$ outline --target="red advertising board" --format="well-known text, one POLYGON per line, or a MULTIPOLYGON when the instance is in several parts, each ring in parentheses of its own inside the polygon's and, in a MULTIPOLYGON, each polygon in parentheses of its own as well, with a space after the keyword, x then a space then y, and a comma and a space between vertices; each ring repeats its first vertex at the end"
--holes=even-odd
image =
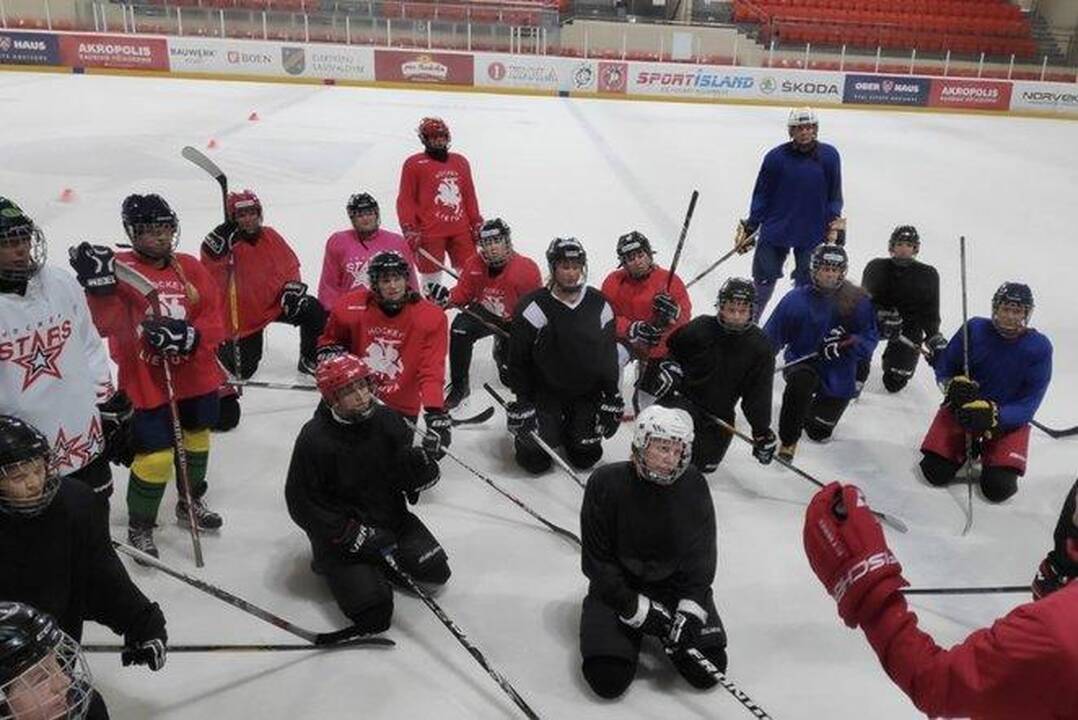
POLYGON ((931 84, 928 105, 934 107, 992 110, 1009 111, 1012 88, 1010 82, 968 80, 947 78, 934 78, 931 84))
POLYGON ((94 35, 66 34, 60 36, 60 50, 61 64, 74 67, 87 67, 152 70, 169 70, 169 64, 166 39, 121 35, 94 35))
POLYGON ((473 82, 474 68, 474 57, 469 54, 459 54, 424 51, 408 51, 375 49, 375 80, 387 82, 406 82, 472 86, 473 82))

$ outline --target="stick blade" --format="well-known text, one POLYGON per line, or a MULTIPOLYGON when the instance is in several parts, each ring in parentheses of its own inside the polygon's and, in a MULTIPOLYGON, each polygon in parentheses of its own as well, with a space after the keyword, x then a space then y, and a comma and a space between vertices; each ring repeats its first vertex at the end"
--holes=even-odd
POLYGON ((181 150, 181 155, 186 159, 198 166, 220 182, 225 178, 224 172, 212 160, 199 150, 191 146, 186 146, 181 150))
POLYGON ((395 644, 391 639, 372 637, 354 625, 341 630, 325 633, 320 633, 316 635, 313 643, 316 646, 335 646, 355 642, 361 644, 386 644, 391 645, 395 644), (368 642, 371 641, 384 641, 384 643, 380 642, 368 642))
POLYGON ((491 405, 481 412, 471 417, 457 418, 451 418, 452 424, 454 426, 480 424, 485 423, 493 417, 494 413, 494 409, 491 405))

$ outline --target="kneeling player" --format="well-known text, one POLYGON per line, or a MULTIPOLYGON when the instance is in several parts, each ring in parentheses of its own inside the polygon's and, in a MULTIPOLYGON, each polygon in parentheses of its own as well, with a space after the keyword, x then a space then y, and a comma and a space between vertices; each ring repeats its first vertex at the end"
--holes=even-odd
POLYGON ((1068 584, 1078 576, 1078 481, 1076 481, 1067 496, 1054 532, 1054 546, 1040 565, 1032 585, 1032 593, 1035 600, 1046 596, 1068 584))
POLYGON ((693 686, 704 689, 716 684, 715 672, 726 672, 726 635, 711 594, 717 560, 714 506, 704 477, 688 462, 692 452, 693 424, 685 411, 652 405, 636 418, 631 460, 605 465, 589 477, 580 516, 583 541, 582 569, 590 581, 581 616, 580 641, 583 674, 590 687, 604 699, 622 695, 634 677, 643 636, 658 637, 678 672, 693 686))
POLYGON ((374 401, 369 371, 358 357, 346 353, 321 361, 315 375, 323 400, 296 440, 284 490, 290 516, 307 534, 314 554, 313 571, 324 576, 342 612, 365 633, 376 633, 388 629, 393 611, 392 577, 384 564, 384 555, 393 553, 400 567, 419 582, 443 585, 450 575, 446 554, 424 524, 406 508, 405 500, 416 503, 420 492, 433 486, 439 478, 439 467, 430 455, 438 453, 438 435, 427 433, 423 448, 412 446, 413 433, 397 412, 374 401))

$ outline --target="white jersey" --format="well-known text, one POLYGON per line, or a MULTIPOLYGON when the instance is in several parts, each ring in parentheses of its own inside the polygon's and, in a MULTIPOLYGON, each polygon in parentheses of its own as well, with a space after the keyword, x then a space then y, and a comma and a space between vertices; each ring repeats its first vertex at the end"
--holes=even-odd
POLYGON ((28 281, 25 295, 5 292, 0 294, 0 412, 17 416, 33 424, 48 438, 53 452, 54 471, 66 475, 85 466, 104 450, 104 440, 97 404, 106 400, 113 392, 108 355, 102 339, 93 323, 83 290, 72 276, 59 269, 45 266, 28 281))

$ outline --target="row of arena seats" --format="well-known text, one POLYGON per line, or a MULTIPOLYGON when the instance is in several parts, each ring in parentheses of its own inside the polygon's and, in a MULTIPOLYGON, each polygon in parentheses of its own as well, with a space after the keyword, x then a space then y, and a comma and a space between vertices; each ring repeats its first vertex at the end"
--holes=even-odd
MULTIPOLYGON (((846 23, 878 26, 889 25, 922 32, 943 32, 1011 37, 1030 37, 1030 29, 1026 19, 1010 20, 990 18, 962 18, 947 16, 913 15, 890 12, 875 12, 827 10, 815 10, 785 11, 772 6, 763 6, 770 18, 777 21, 790 20, 819 23, 846 23)), ((742 8, 739 14, 735 9, 734 22, 755 22, 757 18, 742 8)))
MULTIPOLYGON (((368 15, 419 20, 470 21, 480 23, 502 23, 512 25, 540 25, 542 20, 541 4, 536 2, 531 10, 523 3, 502 4, 489 2, 475 3, 446 4, 431 2, 403 2, 396 0, 387 0, 383 2, 350 3, 348 7, 368 15)), ((213 9, 288 12, 315 12, 338 9, 336 3, 313 0, 140 0, 145 4, 165 6, 198 7, 213 9)))
POLYGON ((859 47, 893 49, 897 48, 916 49, 921 52, 942 53, 948 50, 955 54, 980 54, 1006 56, 1013 54, 1018 58, 1029 58, 1035 56, 1038 50, 1036 42, 1031 38, 1004 38, 970 35, 954 35, 869 27, 786 25, 779 22, 776 27, 777 32, 776 39, 784 43, 859 47))
POLYGON ((760 0, 756 5, 764 4, 786 8, 807 9, 832 9, 850 11, 878 11, 925 15, 938 15, 971 18, 976 17, 983 18, 1020 19, 1022 15, 1021 8, 1001 0, 812 0, 760 0))

